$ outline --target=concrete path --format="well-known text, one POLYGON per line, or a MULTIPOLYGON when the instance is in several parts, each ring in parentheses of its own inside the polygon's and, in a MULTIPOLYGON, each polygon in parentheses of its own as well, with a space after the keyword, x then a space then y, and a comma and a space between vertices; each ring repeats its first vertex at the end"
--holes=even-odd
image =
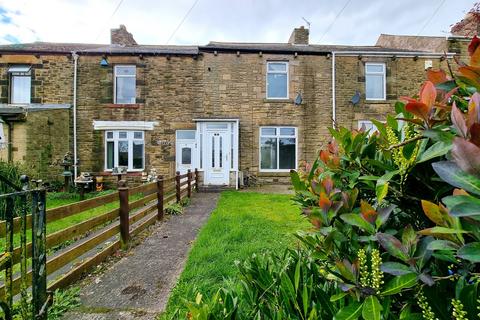
POLYGON ((165 308, 169 294, 183 269, 188 253, 200 227, 206 222, 211 212, 216 206, 219 195, 218 193, 202 193, 193 195, 191 204, 186 209, 183 215, 172 217, 162 224, 140 244, 132 249, 130 253, 112 266, 90 284, 81 289, 81 300, 82 306, 76 310, 65 315, 64 319, 78 320, 85 319, 152 319, 165 308))

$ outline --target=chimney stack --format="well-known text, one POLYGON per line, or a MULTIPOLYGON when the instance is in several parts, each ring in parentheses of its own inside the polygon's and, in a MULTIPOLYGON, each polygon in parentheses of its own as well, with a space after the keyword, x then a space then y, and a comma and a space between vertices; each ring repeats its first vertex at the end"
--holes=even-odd
POLYGON ((133 35, 127 31, 125 25, 120 25, 120 27, 116 29, 111 29, 111 44, 114 44, 128 46, 133 46, 137 45, 137 43, 133 37, 133 35))
POLYGON ((303 26, 299 27, 301 28, 295 28, 292 33, 289 39, 288 43, 296 45, 308 45, 309 43, 309 29, 307 29, 303 26))

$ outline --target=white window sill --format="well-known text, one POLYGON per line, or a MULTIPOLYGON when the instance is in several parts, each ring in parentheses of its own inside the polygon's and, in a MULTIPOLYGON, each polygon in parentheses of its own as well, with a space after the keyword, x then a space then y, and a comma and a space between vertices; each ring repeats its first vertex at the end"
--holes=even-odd
POLYGON ((385 98, 381 98, 383 99, 365 99, 366 102, 385 102, 388 100, 385 98))
MULTIPOLYGON (((146 169, 130 169, 132 170, 128 169, 126 173, 121 173, 124 174, 133 173, 137 172, 141 172, 145 170, 146 169)), ((104 169, 104 172, 110 172, 110 173, 114 170, 110 169, 104 169)))

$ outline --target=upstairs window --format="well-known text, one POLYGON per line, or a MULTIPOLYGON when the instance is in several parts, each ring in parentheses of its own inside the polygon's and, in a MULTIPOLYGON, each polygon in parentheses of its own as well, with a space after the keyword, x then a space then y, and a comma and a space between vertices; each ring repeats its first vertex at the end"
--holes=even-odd
POLYGON ((366 100, 386 100, 386 68, 384 63, 365 63, 365 74, 366 90, 365 88, 366 96, 366 100))
POLYGON ((267 99, 288 99, 288 62, 267 62, 267 70, 266 91, 266 95, 267 99))
POLYGON ((133 65, 118 65, 114 67, 114 103, 121 104, 136 104, 136 67, 133 65))
POLYGON ((288 171, 291 169, 296 169, 296 155, 297 129, 294 127, 260 127, 260 171, 288 171))
POLYGON ((115 167, 127 167, 127 171, 140 171, 144 169, 144 131, 106 131, 105 136, 105 170, 111 170, 115 167))
POLYGON ((10 77, 10 103, 15 104, 31 104, 31 66, 11 66, 8 70, 10 77))

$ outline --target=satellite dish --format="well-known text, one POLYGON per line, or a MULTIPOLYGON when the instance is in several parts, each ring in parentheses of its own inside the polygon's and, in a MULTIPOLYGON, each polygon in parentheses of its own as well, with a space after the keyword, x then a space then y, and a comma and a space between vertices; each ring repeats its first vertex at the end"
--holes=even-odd
POLYGON ((357 90, 351 99, 350 102, 355 106, 360 103, 361 96, 360 92, 357 90))
POLYGON ((296 97, 295 96, 294 104, 297 105, 301 105, 301 104, 303 100, 302 95, 301 97, 301 93, 298 93, 296 97))

